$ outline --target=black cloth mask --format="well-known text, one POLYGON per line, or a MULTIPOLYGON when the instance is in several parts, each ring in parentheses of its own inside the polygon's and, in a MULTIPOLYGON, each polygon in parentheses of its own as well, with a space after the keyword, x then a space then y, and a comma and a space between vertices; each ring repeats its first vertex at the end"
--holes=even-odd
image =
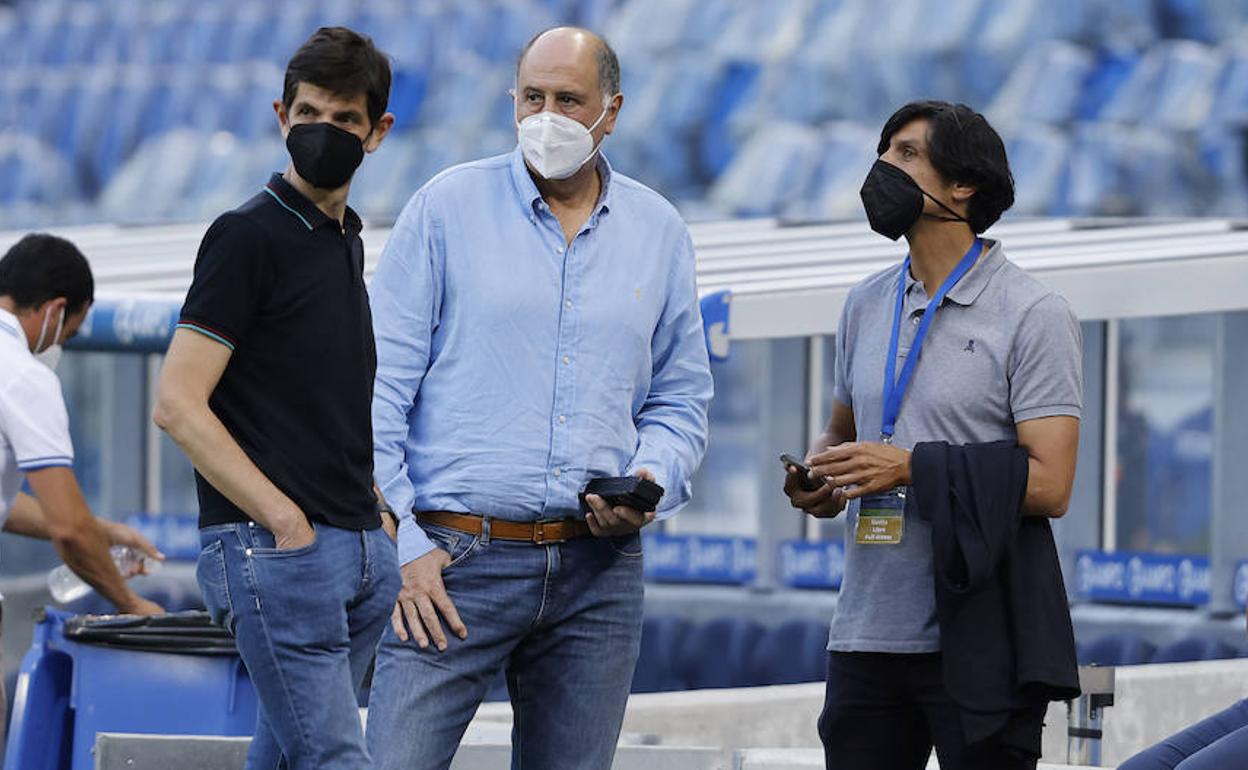
POLYGON ((894 241, 905 235, 924 214, 924 197, 929 197, 953 217, 933 217, 941 220, 969 222, 940 201, 923 190, 918 185, 905 171, 885 161, 877 159, 868 174, 859 193, 871 227, 874 231, 894 241))
POLYGON ((362 161, 365 153, 362 140, 356 135, 325 122, 292 125, 287 136, 286 144, 296 170, 303 179, 318 189, 338 189, 347 183, 362 161))

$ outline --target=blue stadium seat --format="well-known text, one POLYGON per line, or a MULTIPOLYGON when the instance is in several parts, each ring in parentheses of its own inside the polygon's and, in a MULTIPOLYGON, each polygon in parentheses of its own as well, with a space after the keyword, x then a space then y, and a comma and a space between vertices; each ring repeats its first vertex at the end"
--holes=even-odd
POLYGON ((676 665, 677 673, 690 689, 743 687, 749 682, 749 667, 753 649, 763 630, 759 623, 735 617, 721 617, 693 627, 685 636, 676 665))
POLYGON ((692 33, 691 21, 695 18, 694 9, 703 4, 704 0, 632 0, 617 7, 604 30, 606 35, 624 62, 640 60, 660 52, 677 49, 686 39, 686 35, 692 33))
POLYGON ((1214 96, 1223 61, 1216 49, 1190 41, 1171 41, 1152 47, 1101 113, 1101 118, 1122 123, 1142 123, 1173 130, 1190 130, 1200 127, 1207 118, 1214 96))
POLYGON ((640 651, 630 691, 637 693, 684 690, 684 682, 677 673, 676 660, 681 651, 684 639, 689 630, 689 624, 681 618, 665 615, 646 616, 643 624, 640 651))
POLYGON ((81 191, 75 176, 65 159, 51 147, 28 135, 0 135, 0 178, 6 181, 0 185, 0 205, 18 203, 33 203, 51 206, 77 200, 81 197, 81 191))
POLYGON ((1195 156, 1169 133, 1111 123, 1076 124, 1072 137, 1069 171, 1062 194, 1061 206, 1075 215, 1133 215, 1176 216, 1197 214, 1198 197, 1193 195, 1191 187, 1204 181, 1192 174, 1195 156))
POLYGON ((960 85, 968 99, 975 104, 986 104, 1005 80, 1023 53, 1036 44, 1052 39, 1075 40, 1086 37, 1093 20, 1089 12, 1090 4, 1080 0, 995 0, 983 3, 965 39, 976 41, 974 45, 963 45, 960 52, 958 73, 960 85))
POLYGON ((863 213, 859 190, 864 179, 875 159, 878 133, 874 128, 858 123, 838 121, 823 126, 820 156, 809 195, 785 208, 784 215, 797 219, 840 219, 861 218, 863 213))
POLYGON ((1011 213, 1018 215, 1040 215, 1062 213, 1054 210, 1053 202, 1058 199, 1062 182, 1068 166, 1069 150, 1069 141, 1064 133, 1052 127, 1040 125, 1024 125, 1007 137, 1006 144, 1011 170, 1015 178, 1016 198, 1011 213))
POLYGON ((1221 76, 1215 99, 1210 111, 1210 122, 1222 127, 1248 125, 1248 45, 1240 45, 1223 49, 1226 63, 1221 76))
POLYGON ((183 195, 199 172, 209 151, 211 138, 185 129, 169 132, 154 140, 144 143, 110 180, 99 196, 97 203, 100 213, 110 221, 135 223, 160 221, 171 217, 183 202, 183 195), (136 206, 135 201, 142 200, 144 205, 136 206))
MULTIPOLYGON (((694 32, 692 23, 689 31, 705 41, 710 51, 724 58, 750 58, 761 54, 771 58, 785 58, 803 38, 804 15, 810 11, 812 4, 799 0, 773 0, 767 3, 738 3, 718 9, 713 19, 718 27, 711 36, 705 31, 694 32)), ((694 24, 706 17, 695 11, 694 24)))
POLYGON ((92 176, 103 186, 137 147, 142 129, 140 124, 143 117, 148 111, 149 102, 155 91, 155 80, 146 67, 130 66, 120 72, 113 108, 108 112, 102 132, 96 143, 94 155, 91 160, 92 176))
POLYGON ((797 124, 774 124, 761 128, 752 134, 727 170, 713 183, 709 193, 710 201, 726 214, 736 216, 765 216, 777 214, 786 207, 806 197, 813 182, 822 144, 819 132, 813 128, 797 124))
POLYGON ((1141 664, 1150 662, 1156 650, 1156 646, 1135 634, 1123 632, 1100 637, 1086 646, 1079 660, 1079 665, 1121 666, 1141 664))
POLYGON ((469 53, 463 52, 440 64, 438 71, 430 73, 428 80, 429 91, 417 116, 416 125, 427 127, 438 127, 459 131, 473 131, 497 127, 500 114, 509 122, 514 122, 514 103, 507 92, 514 82, 514 70, 512 64, 491 64, 469 53))
POLYGON ((1160 647, 1153 655, 1150 662, 1155 663, 1164 663, 1215 660, 1236 658, 1240 655, 1240 651, 1237 647, 1218 640, 1201 637, 1188 637, 1160 647))
POLYGON ((1244 161, 1248 156, 1248 143, 1243 132, 1236 129, 1214 129, 1201 133, 1199 140, 1202 163, 1212 176, 1214 184, 1209 191, 1212 198, 1207 212, 1212 216, 1243 217, 1248 216, 1248 170, 1244 161))
POLYGON ((1084 86, 1079 97, 1075 117, 1080 120, 1090 121, 1100 119, 1108 106, 1112 104, 1117 93, 1131 80, 1134 72, 1141 60, 1141 55, 1138 50, 1124 46, 1104 46, 1096 52, 1092 68, 1085 80, 1084 86))
POLYGON ((821 681, 826 677, 828 623, 817 620, 801 618, 790 620, 765 630, 753 649, 747 683, 754 686, 792 684, 821 681))
POLYGON ((1046 41, 1029 50, 997 93, 987 111, 997 130, 1007 130, 1012 127, 1030 125, 1037 122, 1052 125, 1063 125, 1075 119, 1084 83, 1093 70, 1095 59, 1087 50, 1064 41, 1046 41))
POLYGON ((1242 3, 1220 0, 1162 0, 1155 4, 1155 14, 1158 19, 1161 34, 1168 38, 1193 39, 1211 43, 1233 39, 1242 29, 1244 20, 1242 16, 1243 8, 1242 3))

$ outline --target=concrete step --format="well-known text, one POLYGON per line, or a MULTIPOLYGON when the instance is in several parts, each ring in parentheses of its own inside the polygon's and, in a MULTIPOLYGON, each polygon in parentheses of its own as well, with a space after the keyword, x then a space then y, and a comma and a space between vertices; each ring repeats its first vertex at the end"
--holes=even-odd
MULTIPOLYGON (((825 767, 822 749, 762 748, 740 750, 736 752, 734 770, 821 770, 825 767)), ((1036 770, 1097 770, 1097 768, 1041 763, 1036 770)), ((927 766, 927 770, 941 770, 934 753, 927 766)))
MULTIPOLYGON (((168 770, 175 767, 179 770, 239 770, 243 768, 250 739, 206 736, 173 736, 100 733, 95 743, 96 770, 168 770)), ((731 758, 718 749, 656 746, 620 746, 612 770, 732 770, 731 758)), ((507 770, 510 766, 511 749, 509 744, 500 742, 460 746, 450 770, 507 770)))

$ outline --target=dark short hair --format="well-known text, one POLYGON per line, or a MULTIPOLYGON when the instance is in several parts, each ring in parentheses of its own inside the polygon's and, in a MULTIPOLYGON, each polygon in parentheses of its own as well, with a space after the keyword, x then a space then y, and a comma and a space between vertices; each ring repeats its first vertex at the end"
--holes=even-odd
POLYGON ((975 186, 976 192, 968 202, 968 220, 975 233, 982 233, 1014 204, 1014 184, 1003 141, 984 116, 965 105, 939 101, 917 101, 904 105, 890 117, 883 127, 876 154, 882 155, 888 150, 892 137, 906 125, 915 120, 924 119, 928 121, 927 141, 929 158, 936 171, 947 181, 975 186))
MULTIPOLYGON (((597 41, 598 47, 596 53, 600 87, 603 93, 609 98, 620 92, 620 65, 616 53, 604 37, 588 29, 576 27, 570 27, 588 33, 597 41)), ((533 35, 523 47, 517 59, 516 66, 516 76, 518 80, 520 68, 526 55, 537 40, 548 32, 566 27, 562 25, 546 28, 533 35)))
POLYGON ((72 314, 79 312, 94 300, 94 279, 87 260, 75 245, 66 239, 44 233, 28 234, 11 247, 0 261, 0 296, 10 297, 20 309, 35 308, 52 299, 64 296, 67 300, 67 313, 72 314))
POLYGON ((391 83, 391 71, 388 57, 376 48, 372 39, 344 27, 322 27, 315 32, 298 50, 290 60, 285 73, 283 93, 283 104, 288 111, 292 106, 299 83, 307 83, 327 90, 337 95, 353 96, 361 93, 366 95, 370 124, 374 126, 386 111, 391 83))

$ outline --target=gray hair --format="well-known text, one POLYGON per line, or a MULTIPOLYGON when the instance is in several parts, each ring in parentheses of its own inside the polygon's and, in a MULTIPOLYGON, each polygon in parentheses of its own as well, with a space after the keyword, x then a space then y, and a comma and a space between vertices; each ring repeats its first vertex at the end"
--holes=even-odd
POLYGON ((605 101, 620 92, 620 65, 617 55, 606 39, 590 30, 578 27, 568 27, 561 25, 544 29, 529 39, 522 49, 517 59, 516 66, 516 75, 518 80, 520 68, 526 55, 537 40, 548 32, 558 29, 566 28, 580 30, 592 36, 598 43, 596 54, 599 73, 599 81, 605 101))

